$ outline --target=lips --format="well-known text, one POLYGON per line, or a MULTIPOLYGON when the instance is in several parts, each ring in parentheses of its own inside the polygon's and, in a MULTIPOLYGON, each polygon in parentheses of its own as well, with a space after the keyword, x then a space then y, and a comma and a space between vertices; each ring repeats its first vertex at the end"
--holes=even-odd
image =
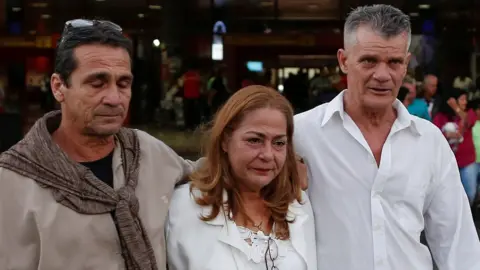
POLYGON ((389 88, 375 88, 371 87, 370 89, 377 92, 386 92, 392 90, 389 88))
POLYGON ((256 171, 254 172, 261 175, 265 175, 267 174, 272 170, 270 169, 254 168, 253 168, 253 171, 256 171))

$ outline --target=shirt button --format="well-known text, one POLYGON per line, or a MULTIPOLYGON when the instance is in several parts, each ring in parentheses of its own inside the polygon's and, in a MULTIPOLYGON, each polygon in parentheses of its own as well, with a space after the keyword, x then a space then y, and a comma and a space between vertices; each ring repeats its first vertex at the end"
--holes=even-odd
POLYGON ((380 266, 383 265, 384 261, 383 259, 378 259, 380 260, 377 260, 376 264, 380 266))
POLYGON ((373 226, 375 227, 373 229, 376 231, 380 230, 382 227, 381 225, 377 224, 373 226))

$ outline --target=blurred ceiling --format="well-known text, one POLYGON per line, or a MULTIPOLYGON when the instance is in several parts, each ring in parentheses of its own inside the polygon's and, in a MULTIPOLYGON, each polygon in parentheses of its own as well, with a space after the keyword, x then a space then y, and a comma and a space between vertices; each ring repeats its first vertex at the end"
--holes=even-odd
POLYGON ((38 32, 44 29, 48 32, 60 32, 65 22, 75 18, 98 18, 111 20, 121 25, 125 30, 145 28, 158 28, 161 23, 161 19, 162 7, 161 0, 25 0, 19 12, 23 13, 24 21, 24 27, 32 32, 38 32))
MULTIPOLYGON (((474 7, 480 8, 480 1, 476 0, 383 0, 379 1, 369 0, 213 0, 218 7, 222 7, 226 9, 241 10, 237 14, 244 12, 248 15, 265 14, 275 15, 280 19, 306 19, 310 20, 343 19, 348 12, 353 8, 360 5, 383 3, 381 4, 390 4, 400 8, 404 11, 410 13, 414 13, 426 12, 432 9, 440 15, 446 17, 451 17, 453 12, 458 15, 452 15, 460 17, 465 15, 470 16, 474 15, 474 7), (273 13, 278 12, 278 14, 273 13)), ((208 0, 196 0, 204 3, 208 0)), ((476 10, 480 13, 480 9, 476 10)))
POLYGON ((179 5, 180 12, 186 12, 190 9, 190 14, 197 15, 188 17, 189 23, 197 27, 202 24, 209 25, 212 21, 211 14, 211 3, 215 5, 216 9, 223 13, 223 17, 233 21, 238 20, 252 19, 267 20, 278 19, 282 21, 342 21, 352 8, 359 5, 379 3, 391 4, 400 8, 405 12, 410 14, 413 20, 434 14, 436 18, 451 25, 459 25, 480 26, 480 16, 475 16, 475 9, 480 15, 480 0, 356 0, 0 0, 8 3, 9 13, 18 4, 21 10, 15 11, 23 17, 25 31, 33 33, 44 32, 61 32, 64 22, 73 18, 101 18, 111 20, 121 25, 126 31, 156 31, 161 28, 163 16, 177 16, 165 9, 166 6, 179 5), (195 23, 199 21, 203 23, 195 23))

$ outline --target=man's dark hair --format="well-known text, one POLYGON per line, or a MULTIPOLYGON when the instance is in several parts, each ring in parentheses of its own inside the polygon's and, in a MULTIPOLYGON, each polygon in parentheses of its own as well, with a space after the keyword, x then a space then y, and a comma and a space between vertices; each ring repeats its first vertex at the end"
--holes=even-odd
POLYGON ((63 33, 61 39, 58 44, 56 52, 55 67, 54 72, 60 75, 60 77, 68 87, 70 84, 70 77, 72 73, 77 67, 78 64, 74 54, 74 49, 83 45, 96 44, 105 45, 117 48, 124 48, 129 54, 131 60, 133 55, 133 46, 131 40, 124 36, 120 31, 113 29, 107 25, 101 24, 94 24, 96 25, 85 27, 79 27, 77 28, 71 27, 63 33))

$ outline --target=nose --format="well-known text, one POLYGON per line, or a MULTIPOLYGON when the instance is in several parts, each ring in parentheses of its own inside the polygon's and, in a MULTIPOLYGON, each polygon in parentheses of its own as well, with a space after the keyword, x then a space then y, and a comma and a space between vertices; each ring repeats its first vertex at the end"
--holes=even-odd
POLYGON ((268 161, 272 160, 274 155, 273 154, 273 150, 271 145, 267 143, 263 149, 262 150, 260 154, 260 158, 266 161, 268 161))
POLYGON ((378 64, 373 75, 373 78, 378 81, 380 82, 384 82, 389 80, 390 79, 389 68, 387 64, 385 63, 382 63, 378 64))
POLYGON ((121 104, 121 99, 119 90, 117 86, 115 85, 114 85, 105 90, 106 92, 104 97, 103 99, 103 103, 110 106, 115 107, 121 104))

